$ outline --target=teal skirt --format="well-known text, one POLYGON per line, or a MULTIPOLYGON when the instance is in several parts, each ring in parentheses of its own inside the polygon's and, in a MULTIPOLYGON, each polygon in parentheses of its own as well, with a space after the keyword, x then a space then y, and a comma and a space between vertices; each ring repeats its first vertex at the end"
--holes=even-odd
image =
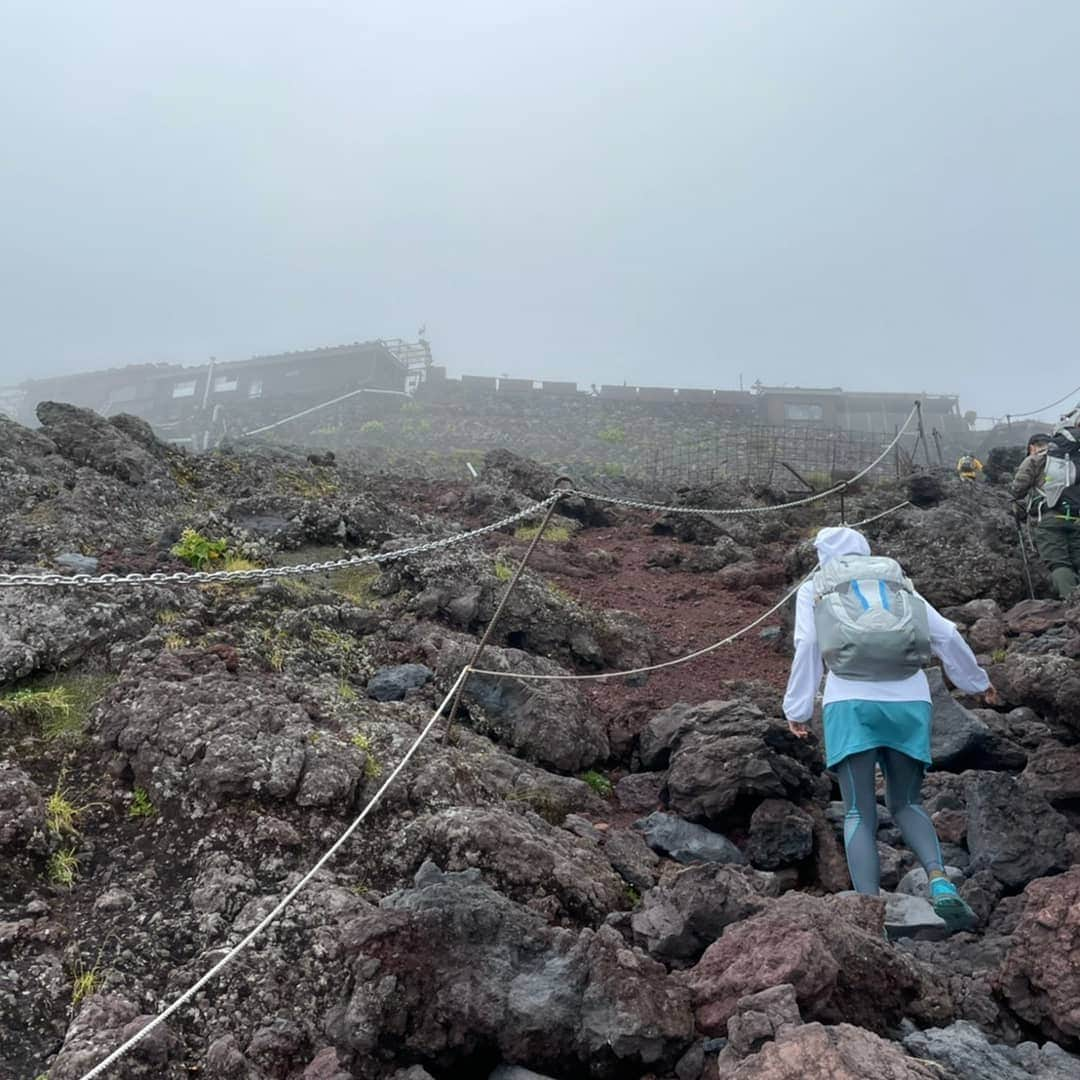
POLYGON ((883 702, 855 699, 826 704, 823 711, 826 767, 831 768, 850 755, 874 748, 889 747, 931 765, 930 742, 932 706, 927 701, 883 702))

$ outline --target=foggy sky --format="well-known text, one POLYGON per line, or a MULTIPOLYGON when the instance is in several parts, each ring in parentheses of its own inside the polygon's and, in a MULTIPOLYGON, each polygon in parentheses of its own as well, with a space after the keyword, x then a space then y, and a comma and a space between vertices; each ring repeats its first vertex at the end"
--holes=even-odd
POLYGON ((118 2, 7 0, 0 37, 0 312, 0 381, 145 360, 197 361, 414 333, 425 322, 437 360, 460 372, 605 382, 728 387, 764 382, 961 393, 963 406, 991 416, 1038 407, 1080 382, 1075 346, 1079 321, 1080 5, 1068 0, 1023 4, 1010 0, 665 0, 414 0, 118 2))

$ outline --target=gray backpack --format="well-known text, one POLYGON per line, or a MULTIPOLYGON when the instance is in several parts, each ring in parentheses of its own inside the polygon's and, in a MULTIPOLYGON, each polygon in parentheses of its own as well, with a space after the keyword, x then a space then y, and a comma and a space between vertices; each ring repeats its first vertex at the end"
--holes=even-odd
POLYGON ((1053 436, 1047 446, 1043 479, 1037 493, 1045 507, 1053 509, 1063 502, 1075 509, 1080 506, 1080 427, 1061 427, 1053 436))
POLYGON ((830 671, 844 678, 868 681, 891 681, 907 678, 928 664, 931 658, 929 626, 926 606, 897 562, 887 557, 851 555, 835 558, 818 570, 812 580, 816 632, 823 660, 830 671))

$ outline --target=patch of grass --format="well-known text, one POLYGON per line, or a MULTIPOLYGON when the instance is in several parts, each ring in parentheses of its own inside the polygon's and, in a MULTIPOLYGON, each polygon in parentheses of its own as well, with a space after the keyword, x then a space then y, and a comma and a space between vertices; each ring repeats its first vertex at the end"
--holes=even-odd
POLYGON ((227 571, 245 571, 262 569, 262 565, 252 560, 236 555, 226 555, 224 561, 223 569, 227 571))
POLYGON ((68 689, 59 685, 48 688, 23 689, 0 696, 0 706, 17 718, 35 720, 39 720, 44 723, 59 717, 66 717, 72 712, 73 704, 68 689))
POLYGON ((26 687, 0 696, 0 706, 17 718, 39 722, 42 736, 46 741, 76 743, 82 738, 89 713, 116 679, 110 675, 54 675, 34 686, 26 687))
POLYGON ((995 664, 1000 664, 1004 662, 1007 656, 1007 652, 1005 648, 1000 648, 993 651, 991 655, 991 661, 995 664))
POLYGON ((613 786, 610 780, 601 773, 595 770, 589 770, 582 775, 581 779, 591 788, 594 793, 603 798, 609 798, 613 792, 613 786))
POLYGON ((639 891, 631 885, 627 885, 625 888, 625 894, 628 902, 632 907, 636 907, 640 903, 641 897, 639 891))
POLYGON ((165 636, 163 643, 166 650, 171 651, 176 651, 185 648, 189 645, 188 639, 182 635, 177 633, 171 633, 165 636))
POLYGON ((82 1001, 91 996, 99 990, 101 985, 101 979, 96 961, 92 967, 86 968, 80 957, 75 964, 73 974, 71 1007, 77 1007, 82 1001))
POLYGON ((610 425, 601 429, 597 433, 598 438, 603 441, 610 444, 620 444, 626 441, 626 433, 624 428, 619 425, 610 425))
POLYGON ((374 605, 376 599, 371 587, 381 572, 376 568, 364 565, 331 572, 331 588, 358 606, 374 605))
POLYGON ((619 477, 624 475, 625 471, 623 464, 615 462, 606 462, 602 465, 601 472, 605 477, 619 477))
POLYGON ((147 790, 141 787, 134 787, 132 801, 128 813, 129 817, 138 818, 149 818, 154 816, 157 811, 150 799, 147 790))
POLYGON ((547 586, 548 590, 553 596, 562 601, 568 603, 576 603, 576 600, 570 592, 556 583, 548 581, 547 586))
POLYGON ((308 499, 319 499, 326 498, 338 493, 340 486, 336 475, 328 471, 326 475, 314 475, 297 472, 287 471, 280 474, 277 478, 279 486, 288 493, 308 499))
POLYGON ((343 679, 339 683, 337 690, 339 699, 344 703, 351 704, 357 701, 359 696, 355 688, 347 680, 343 679))
POLYGON ((513 575, 514 571, 512 567, 500 561, 496 561, 494 565, 494 572, 497 579, 501 582, 509 581, 513 575))
POLYGON ((372 419, 366 421, 360 425, 359 430, 361 434, 376 435, 381 435, 385 430, 385 426, 383 422, 377 419, 372 419))
POLYGON ((180 612, 174 609, 163 609, 156 614, 156 623, 161 626, 166 627, 175 624, 181 617, 180 612))
MULTIPOLYGON (((542 542, 558 543, 565 542, 570 539, 570 531, 566 526, 549 525, 542 536, 542 542)), ((514 533, 515 539, 522 541, 532 541, 540 531, 540 525, 520 526, 514 533)))
POLYGON ((212 540, 204 536, 194 529, 188 528, 183 530, 180 540, 170 549, 171 553, 197 570, 205 569, 211 563, 224 558, 227 550, 227 541, 223 538, 212 540))
POLYGON ((50 856, 47 865, 47 877, 52 884, 71 889, 79 873, 79 866, 75 847, 60 848, 50 856))

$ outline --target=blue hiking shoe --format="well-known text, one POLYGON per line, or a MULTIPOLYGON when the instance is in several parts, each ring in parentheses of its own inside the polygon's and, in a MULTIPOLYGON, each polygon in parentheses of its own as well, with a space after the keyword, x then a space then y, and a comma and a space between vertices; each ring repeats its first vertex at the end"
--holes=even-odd
POLYGON ((950 933, 972 930, 977 922, 974 912, 958 893, 954 885, 947 878, 932 878, 929 883, 930 899, 935 914, 945 922, 950 933))

